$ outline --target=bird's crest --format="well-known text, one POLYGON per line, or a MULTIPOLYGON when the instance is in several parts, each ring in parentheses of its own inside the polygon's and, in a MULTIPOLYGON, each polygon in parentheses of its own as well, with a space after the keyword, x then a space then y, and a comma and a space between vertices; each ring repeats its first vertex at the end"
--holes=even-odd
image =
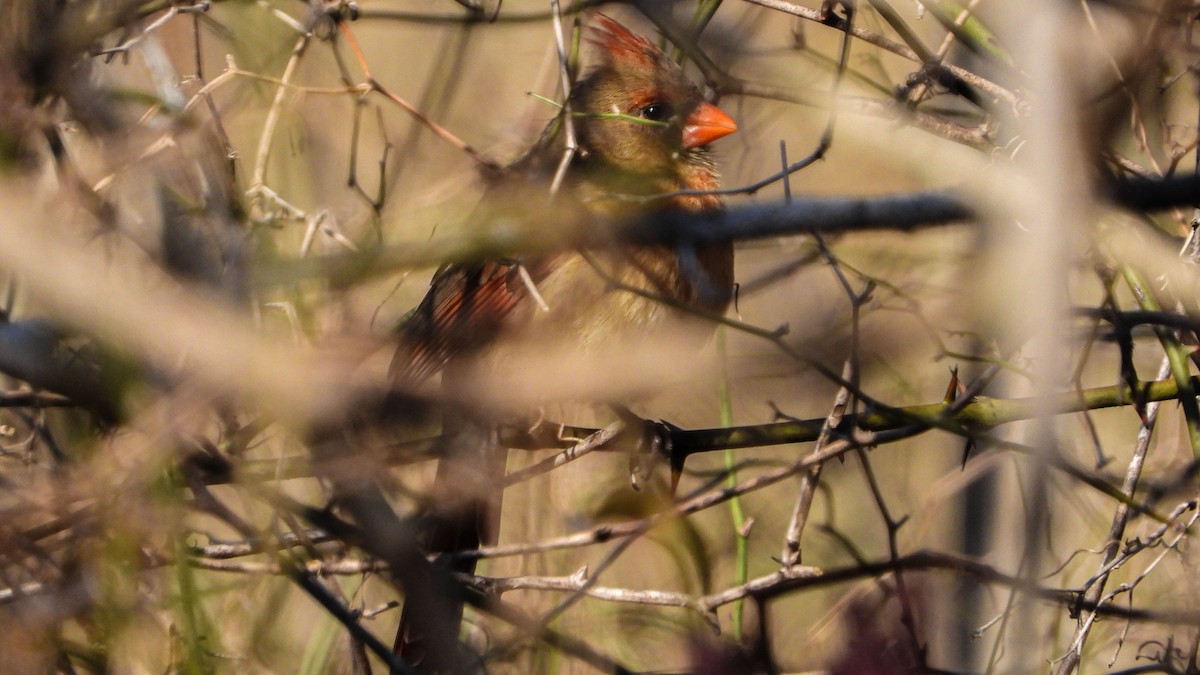
POLYGON ((660 49, 644 38, 633 33, 613 19, 603 14, 594 13, 595 22, 591 27, 592 35, 587 39, 602 48, 603 57, 612 62, 648 65, 653 62, 660 49))

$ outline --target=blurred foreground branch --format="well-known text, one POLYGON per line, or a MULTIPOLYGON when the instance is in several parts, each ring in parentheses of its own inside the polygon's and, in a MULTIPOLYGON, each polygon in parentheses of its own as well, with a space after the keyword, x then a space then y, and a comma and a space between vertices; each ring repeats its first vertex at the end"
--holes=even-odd
MULTIPOLYGON (((283 264, 261 275, 261 282, 285 284, 301 278, 322 277, 339 286, 400 269, 437 266, 448 263, 574 248, 605 247, 620 242, 679 244, 730 240, 743 241, 808 233, 833 234, 883 230, 908 231, 973 221, 980 215, 980 207, 966 193, 940 190, 875 197, 812 197, 786 202, 758 203, 732 207, 724 211, 699 213, 656 212, 622 223, 599 222, 574 211, 568 218, 548 208, 532 212, 525 223, 506 219, 482 223, 468 235, 436 238, 425 242, 406 242, 357 253, 341 253, 283 264)), ((1129 178, 1110 181, 1102 191, 1116 206, 1146 213, 1190 205, 1200 193, 1200 174, 1158 178, 1129 178)))

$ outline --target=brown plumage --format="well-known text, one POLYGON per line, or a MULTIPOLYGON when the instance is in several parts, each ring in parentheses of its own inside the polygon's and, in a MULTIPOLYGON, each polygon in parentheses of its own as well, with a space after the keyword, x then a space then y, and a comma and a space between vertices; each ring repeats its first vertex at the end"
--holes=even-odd
MULTIPOLYGON (((737 129, 731 118, 703 100, 696 88, 661 50, 609 18, 598 14, 590 39, 599 49, 600 62, 572 91, 570 102, 580 149, 568 175, 565 198, 595 214, 616 218, 644 208, 612 195, 649 195, 687 190, 712 190, 720 185, 706 144, 737 129)), ((644 329, 649 324, 681 315, 654 301, 616 291, 575 252, 522 260, 492 260, 477 264, 447 266, 436 272, 428 294, 401 331, 401 345, 392 364, 393 375, 400 383, 418 383, 441 369, 452 358, 466 356, 493 344, 497 337, 532 332, 544 334, 552 325, 567 332, 556 337, 594 344, 621 338, 622 318, 604 315, 613 312, 629 314, 630 328, 644 329), (550 311, 537 312, 517 269, 521 262, 550 311), (604 323, 603 334, 590 327, 604 323)), ((685 253, 665 246, 625 246, 599 255, 604 272, 621 282, 712 311, 722 312, 730 301, 733 278, 733 245, 723 242, 685 253)), ((700 211, 720 208, 723 200, 717 195, 687 195, 661 200, 650 208, 700 211)))
MULTIPOLYGON (((570 251, 518 260, 490 260, 475 264, 445 266, 434 275, 429 292, 400 331, 400 344, 392 365, 393 376, 400 386, 412 386, 448 367, 443 383, 453 391, 472 386, 471 365, 503 353, 508 343, 548 337, 577 347, 584 353, 615 349, 625 340, 644 339, 649 332, 693 319, 688 313, 657 300, 614 288, 611 280, 711 312, 723 312, 732 298, 733 252, 730 242, 679 250, 666 246, 619 245, 587 255, 570 251), (531 287, 546 304, 540 306, 531 287)), ((648 209, 702 211, 721 208, 722 199, 715 195, 674 196, 643 205, 613 197, 619 195, 645 195, 719 188, 719 179, 706 145, 736 130, 733 120, 703 100, 699 91, 661 50, 604 15, 595 15, 588 38, 598 49, 599 63, 574 87, 569 100, 579 147, 553 213, 587 213, 596 218, 622 218, 648 209)), ((486 431, 466 435, 478 448, 447 448, 431 493, 440 500, 426 544, 437 553, 494 543, 506 452, 488 443, 486 431)), ((416 662, 423 658, 416 618, 404 614, 397 639, 396 652, 416 662)), ((522 163, 525 175, 554 164, 554 152, 546 150, 522 163)), ((463 443, 464 434, 448 429, 448 435, 463 443)), ((474 563, 464 563, 455 571, 472 572, 474 563)))

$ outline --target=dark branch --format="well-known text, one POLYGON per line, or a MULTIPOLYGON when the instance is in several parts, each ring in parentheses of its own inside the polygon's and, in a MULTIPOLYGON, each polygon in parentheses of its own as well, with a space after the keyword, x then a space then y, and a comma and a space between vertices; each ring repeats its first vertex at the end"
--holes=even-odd
MULTIPOLYGON (((483 224, 466 236, 400 244, 356 253, 346 253, 282 264, 259 279, 262 283, 287 284, 304 278, 323 277, 338 285, 405 269, 574 248, 605 247, 620 242, 655 243, 699 243, 724 240, 749 240, 788 235, 846 233, 873 230, 911 230, 972 221, 977 215, 976 207, 962 195, 953 191, 929 191, 900 195, 795 199, 792 203, 751 203, 716 213, 653 213, 617 226, 591 220, 579 208, 564 214, 549 208, 530 208, 527 222, 514 223, 510 218, 483 224)), ((1200 193, 1200 175, 1191 174, 1158 179, 1132 178, 1109 181, 1100 191, 1117 206, 1147 212, 1191 205, 1200 193)))

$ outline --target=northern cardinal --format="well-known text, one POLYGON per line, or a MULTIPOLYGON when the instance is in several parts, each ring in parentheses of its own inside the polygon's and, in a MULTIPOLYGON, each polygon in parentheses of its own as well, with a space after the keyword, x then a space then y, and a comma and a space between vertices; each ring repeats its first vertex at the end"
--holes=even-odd
MULTIPOLYGON (((445 266, 434 275, 429 292, 400 331, 400 346, 392 363, 392 375, 400 385, 412 386, 444 368, 443 384, 452 390, 473 386, 474 378, 465 373, 477 359, 514 338, 549 335, 587 350, 606 348, 686 320, 687 313, 658 300, 615 288, 612 279, 660 297, 713 312, 723 312, 731 299, 733 283, 733 244, 726 242, 682 250, 666 246, 622 245, 588 255, 569 251, 522 260, 488 260, 477 264, 445 266)), ((721 196, 709 194, 666 197, 648 207, 613 198, 618 195, 647 195, 719 188, 719 179, 706 146, 738 129, 731 117, 702 99, 700 91, 660 49, 608 17, 596 14, 588 36, 598 48, 598 64, 574 86, 568 100, 579 149, 570 167, 556 213, 571 214, 574 207, 607 217, 623 217, 633 209, 709 210, 722 208, 721 196)), ((488 441, 486 433, 460 434, 439 465, 432 494, 441 501, 425 542, 432 553, 464 550, 495 542, 506 452, 488 441)), ((417 617, 403 615, 397 640, 396 651, 415 664, 423 658, 417 617)), ((544 150, 541 157, 523 164, 551 166, 557 158, 544 150)), ((473 573, 473 561, 456 565, 455 572, 473 573)), ((426 663, 435 671, 452 666, 426 663)))

